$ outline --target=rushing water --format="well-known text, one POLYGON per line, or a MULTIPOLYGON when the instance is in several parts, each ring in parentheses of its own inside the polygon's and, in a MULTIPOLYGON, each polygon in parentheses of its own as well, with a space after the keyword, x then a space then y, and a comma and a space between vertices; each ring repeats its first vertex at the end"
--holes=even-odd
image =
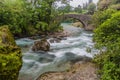
MULTIPOLYGON (((84 29, 80 28, 73 27, 73 26, 69 24, 63 23, 62 26, 64 26, 64 29, 69 31, 70 33, 71 31, 71 35, 70 37, 66 37, 66 40, 63 40, 59 43, 50 43, 51 47, 51 51, 47 52, 38 52, 36 53, 31 51, 32 43, 33 45, 34 40, 33 40, 26 38, 21 39, 17 40, 16 41, 19 46, 21 46, 23 54, 23 65, 21 70, 20 71, 19 80, 34 80, 41 74, 45 72, 52 71, 63 71, 69 68, 70 67, 68 63, 73 60, 75 60, 85 56, 92 58, 93 56, 96 52, 97 51, 92 48, 93 47, 94 43, 92 41, 92 37, 93 33, 88 31, 84 31, 84 29), (85 50, 88 48, 91 48, 91 53, 89 53, 85 50)), ((48 40, 49 42, 49 39, 48 40)))

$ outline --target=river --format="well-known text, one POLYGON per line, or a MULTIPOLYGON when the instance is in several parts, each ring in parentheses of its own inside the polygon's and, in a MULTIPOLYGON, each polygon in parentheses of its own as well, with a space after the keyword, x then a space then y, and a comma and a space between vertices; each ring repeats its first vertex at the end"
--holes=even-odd
MULTIPOLYGON (((22 48, 23 58, 23 65, 20 71, 19 78, 19 80, 36 80, 37 77, 41 74, 45 72, 54 71, 63 71, 69 69, 70 65, 68 63, 73 60, 75 60, 81 57, 88 57, 93 58, 94 54, 98 53, 97 52, 93 47, 94 43, 93 44, 92 39, 93 33, 89 31, 86 31, 82 28, 77 28, 71 25, 71 24, 65 23, 60 24, 63 26, 66 31, 68 30, 71 34, 71 36, 65 38, 67 39, 63 40, 59 43, 50 43, 51 47, 51 50, 48 52, 38 52, 36 53, 31 51, 31 48, 35 40, 30 39, 26 38, 24 38, 16 40, 16 43, 22 48), (92 50, 89 52, 86 51, 88 48, 92 50)), ((49 42, 49 39, 48 40, 49 42)))

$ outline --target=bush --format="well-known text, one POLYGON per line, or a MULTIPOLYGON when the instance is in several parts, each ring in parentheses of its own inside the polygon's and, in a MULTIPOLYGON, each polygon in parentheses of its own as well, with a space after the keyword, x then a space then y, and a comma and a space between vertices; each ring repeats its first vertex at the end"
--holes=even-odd
POLYGON ((30 20, 30 15, 29 14, 31 13, 28 13, 25 6, 25 2, 22 0, 11 0, 13 1, 9 0, 2 0, 4 1, 0 2, 0 26, 5 25, 9 25, 9 27, 12 33, 17 36, 24 34, 25 35, 26 34, 30 34, 25 32, 29 32, 28 29, 29 24, 30 20))
POLYGON ((114 4, 116 5, 111 5, 110 8, 116 10, 120 10, 120 4, 114 4))
POLYGON ((94 13, 96 9, 96 5, 94 3, 90 3, 88 6, 88 13, 93 14, 94 13))
POLYGON ((96 45, 98 48, 102 48, 104 47, 106 48, 105 51, 101 51, 101 53, 95 56, 94 61, 98 64, 100 68, 101 80, 119 80, 120 78, 120 61, 119 63, 120 59, 120 21, 119 23, 120 19, 120 13, 119 11, 117 12, 113 14, 112 13, 112 17, 108 19, 98 27, 95 31, 94 38, 95 43, 96 41, 96 45))
POLYGON ((120 21, 119 23, 120 19, 120 12, 117 12, 111 16, 113 17, 107 20, 98 27, 94 32, 95 32, 94 39, 98 45, 101 45, 102 47, 105 46, 110 46, 110 45, 118 42, 119 40, 118 39, 120 36, 120 21))
POLYGON ((13 37, 8 28, 8 26, 1 26, 0 29, 0 80, 18 80, 19 71, 22 65, 22 54, 20 48, 16 46, 16 44, 13 37))
POLYGON ((115 13, 117 11, 112 9, 108 9, 104 11, 99 11, 95 12, 92 18, 93 19, 93 23, 95 26, 96 27, 97 27, 107 20, 108 19, 112 18, 111 17, 111 14, 115 13))
POLYGON ((99 65, 100 71, 99 71, 101 76, 101 80, 119 80, 120 78, 120 61, 119 63, 120 59, 120 41, 118 45, 118 43, 116 44, 113 45, 115 46, 111 46, 113 47, 107 49, 107 51, 102 52, 94 58, 94 62, 95 62, 99 65))

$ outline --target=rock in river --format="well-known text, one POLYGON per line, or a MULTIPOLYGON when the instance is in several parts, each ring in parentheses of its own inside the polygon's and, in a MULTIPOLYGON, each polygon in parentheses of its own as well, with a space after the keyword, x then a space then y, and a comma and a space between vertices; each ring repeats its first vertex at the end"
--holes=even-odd
POLYGON ((33 46, 32 47, 32 51, 40 51, 38 50, 45 51, 49 51, 50 50, 50 46, 49 42, 45 39, 42 39, 38 41, 35 41, 33 46))

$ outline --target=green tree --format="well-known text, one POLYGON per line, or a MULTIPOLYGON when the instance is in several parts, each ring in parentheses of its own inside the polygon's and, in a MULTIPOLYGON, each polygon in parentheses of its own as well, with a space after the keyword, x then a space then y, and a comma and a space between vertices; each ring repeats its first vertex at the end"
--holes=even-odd
POLYGON ((120 18, 119 14, 120 16, 120 12, 118 12, 113 15, 111 16, 113 17, 108 19, 100 25, 95 31, 95 35, 93 36, 96 38, 94 38, 96 42, 100 45, 101 43, 102 46, 106 46, 106 45, 110 46, 110 44, 113 44, 118 42, 119 41, 116 39, 120 37, 119 33, 120 35, 120 30, 119 32, 120 28, 120 23, 119 22, 120 18))
POLYGON ((88 12, 89 14, 93 14, 94 13, 96 9, 96 5, 94 3, 90 3, 88 6, 88 12))
POLYGON ((100 25, 108 19, 111 18, 112 14, 116 12, 117 11, 112 9, 108 9, 104 11, 99 11, 95 12, 93 16, 92 15, 93 21, 93 25, 94 23, 95 27, 99 27, 99 25, 100 25))
POLYGON ((111 5, 109 8, 111 9, 120 10, 120 4, 113 4, 115 5, 111 5))
POLYGON ((82 8, 79 4, 78 6, 74 8, 74 11, 80 13, 82 13, 82 8))
POLYGON ((56 2, 57 1, 63 1, 61 2, 65 3, 70 0, 1 0, 0 1, 0 25, 9 25, 10 29, 14 35, 19 36, 23 36, 23 34, 25 35, 36 34, 38 31, 38 33, 52 31, 52 28, 50 28, 55 26, 52 25, 51 27, 52 22, 50 21, 53 21, 54 17, 56 17, 57 13, 59 15, 57 11, 56 11, 54 6, 56 2), (32 29, 32 33, 31 31, 32 29))
POLYGON ((1 15, 0 21, 0 25, 9 25, 12 32, 12 33, 16 35, 21 33, 25 34, 27 30, 27 26, 26 26, 29 21, 28 22, 29 19, 27 18, 29 18, 26 11, 24 1, 22 0, 3 0, 2 2, 1 0, 0 11, 0 17, 1 15))

